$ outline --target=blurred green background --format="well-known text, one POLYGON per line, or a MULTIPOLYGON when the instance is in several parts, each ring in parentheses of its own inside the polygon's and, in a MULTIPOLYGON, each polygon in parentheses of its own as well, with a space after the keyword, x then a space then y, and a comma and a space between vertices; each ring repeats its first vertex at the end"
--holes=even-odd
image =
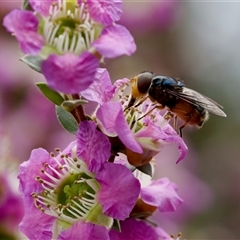
MULTIPOLYGON (((145 70, 183 79, 187 87, 191 88, 213 99, 223 106, 228 118, 222 118, 211 114, 208 122, 199 130, 193 127, 186 127, 183 132, 185 141, 189 148, 188 156, 180 164, 175 164, 178 154, 176 147, 168 146, 156 157, 157 167, 156 176, 167 176, 179 186, 179 194, 184 200, 184 204, 175 213, 165 214, 156 214, 155 219, 170 233, 183 232, 183 238, 190 239, 240 239, 240 113, 240 25, 240 3, 234 2, 156 1, 124 1, 124 13, 120 22, 128 28, 134 37, 138 50, 130 57, 124 56, 117 59, 105 60, 105 66, 109 71, 113 81, 125 77, 130 78, 145 70)), ((16 39, 0 27, 0 97, 1 129, 9 138, 13 149, 12 153, 19 163, 28 159, 31 149, 37 147, 44 147, 51 151, 56 147, 64 147, 73 137, 61 130, 54 115, 54 108, 35 89, 34 82, 41 80, 41 75, 34 72, 18 60, 21 55, 16 39), (44 131, 40 130, 44 121, 44 131)), ((1 2, 0 15, 2 21, 3 16, 15 7, 20 6, 21 2, 1 2)))

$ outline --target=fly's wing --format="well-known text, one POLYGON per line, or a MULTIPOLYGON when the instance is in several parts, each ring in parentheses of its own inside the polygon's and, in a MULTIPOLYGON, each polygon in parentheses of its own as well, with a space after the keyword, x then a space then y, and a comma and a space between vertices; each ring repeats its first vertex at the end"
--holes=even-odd
POLYGON ((212 113, 219 116, 226 117, 226 114, 221 110, 222 106, 211 99, 191 89, 184 87, 182 88, 182 92, 179 92, 168 90, 169 93, 191 104, 195 106, 200 106, 212 113))

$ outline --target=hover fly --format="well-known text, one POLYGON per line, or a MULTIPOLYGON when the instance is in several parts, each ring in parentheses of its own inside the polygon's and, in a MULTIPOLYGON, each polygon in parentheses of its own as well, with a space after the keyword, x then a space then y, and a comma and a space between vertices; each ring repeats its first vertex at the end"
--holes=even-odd
POLYGON ((158 108, 162 109, 167 108, 169 112, 169 116, 174 117, 174 127, 177 131, 177 118, 182 119, 184 123, 180 126, 179 131, 180 136, 182 137, 182 130, 187 124, 194 125, 201 127, 208 118, 209 116, 208 112, 212 113, 219 116, 226 117, 226 115, 221 109, 223 107, 211 99, 193 90, 186 87, 185 86, 182 80, 166 76, 159 75, 155 75, 150 72, 144 72, 131 79, 132 85, 132 93, 131 99, 128 105, 128 108, 134 105, 138 99, 142 99, 138 105, 143 102, 146 98, 150 98, 152 102, 156 102, 159 104, 158 108))

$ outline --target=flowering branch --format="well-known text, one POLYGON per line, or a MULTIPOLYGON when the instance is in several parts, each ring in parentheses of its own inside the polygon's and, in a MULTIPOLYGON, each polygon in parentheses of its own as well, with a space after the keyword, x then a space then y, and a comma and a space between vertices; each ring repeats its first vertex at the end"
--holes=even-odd
POLYGON ((72 0, 44 1, 30 0, 25 2, 23 10, 15 9, 4 18, 3 24, 18 40, 21 50, 26 54, 21 60, 45 77, 47 83, 37 83, 38 88, 56 107, 57 116, 61 125, 69 132, 75 134, 76 140, 70 143, 63 151, 57 149, 56 153, 49 153, 41 148, 33 150, 28 161, 22 162, 18 176, 25 209, 25 213, 20 225, 20 229, 29 239, 130 239, 132 235, 137 239, 171 239, 168 235, 156 225, 151 223, 150 218, 155 211, 175 211, 183 200, 178 196, 176 185, 167 178, 153 180, 151 176, 148 185, 143 187, 143 179, 152 175, 154 168, 152 159, 168 144, 177 144, 180 154, 178 161, 182 160, 187 152, 187 147, 182 139, 169 124, 169 119, 161 115, 159 111, 149 99, 145 99, 141 103, 130 105, 131 99, 132 80, 126 78, 118 80, 112 85, 108 71, 100 67, 100 63, 106 58, 113 58, 123 55, 130 55, 137 49, 133 38, 125 27, 115 23, 120 19, 122 11, 122 0, 72 0), (98 103, 92 116, 85 115, 84 106, 90 102, 98 103))

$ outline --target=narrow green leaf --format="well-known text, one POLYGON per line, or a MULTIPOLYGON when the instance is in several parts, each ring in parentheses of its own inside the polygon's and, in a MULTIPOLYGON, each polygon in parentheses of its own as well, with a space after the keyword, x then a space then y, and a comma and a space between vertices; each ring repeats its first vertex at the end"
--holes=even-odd
POLYGON ((64 98, 57 92, 51 89, 47 84, 43 82, 38 82, 40 83, 36 83, 36 85, 46 98, 50 100, 50 101, 56 105, 60 106, 64 100, 64 98))
POLYGON ((121 232, 121 228, 119 220, 115 219, 114 218, 113 224, 111 228, 117 230, 119 232, 121 232))
POLYGON ((147 163, 147 164, 137 167, 138 170, 150 176, 151 178, 152 176, 152 168, 150 163, 147 163))
POLYGON ((56 111, 57 117, 60 123, 64 129, 71 133, 75 134, 77 132, 78 128, 78 123, 71 113, 70 113, 66 111, 61 107, 60 106, 56 106, 56 111))
POLYGON ((38 72, 41 73, 41 64, 43 60, 43 59, 38 56, 28 55, 23 56, 21 59, 20 57, 20 61, 21 61, 27 64, 29 67, 38 72))

